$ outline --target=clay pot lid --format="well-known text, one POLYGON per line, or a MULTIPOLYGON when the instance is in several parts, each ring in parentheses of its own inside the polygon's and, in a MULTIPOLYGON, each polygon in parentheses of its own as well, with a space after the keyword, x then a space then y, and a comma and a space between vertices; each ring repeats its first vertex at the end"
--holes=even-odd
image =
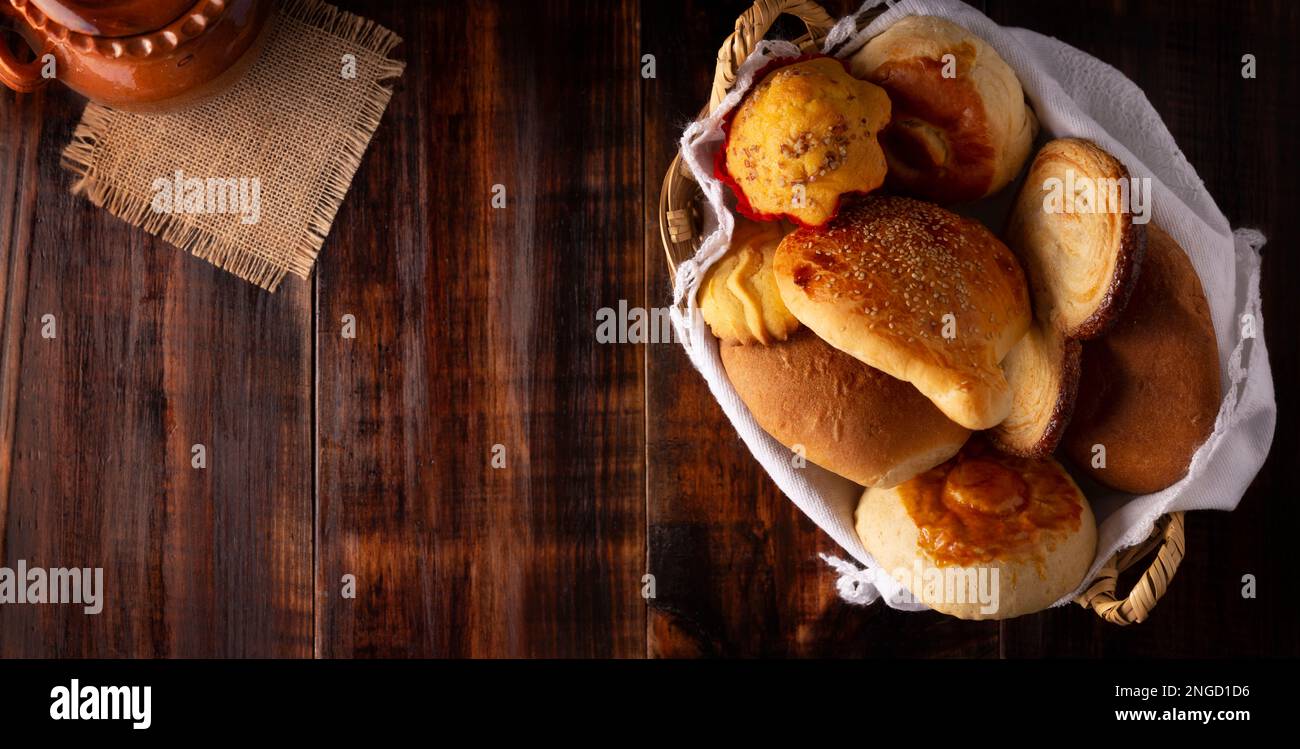
POLYGON ((110 38, 128 37, 157 31, 167 26, 191 10, 195 4, 195 0, 27 0, 52 21, 66 28, 70 31, 97 37, 110 38))
POLYGON ((44 32, 47 37, 85 53, 94 53, 107 57, 145 59, 170 53, 199 36, 233 6, 237 14, 249 12, 250 8, 265 7, 265 0, 106 0, 7 0, 31 28, 44 32), (151 25, 144 20, 169 16, 171 9, 183 8, 182 12, 158 28, 124 36, 104 36, 67 27, 47 14, 43 9, 47 5, 71 16, 71 22, 85 28, 101 28, 76 14, 93 5, 106 29, 120 34, 133 27, 151 25), (129 16, 130 20, 123 23, 122 7, 132 8, 141 7, 140 13, 129 16), (111 16, 115 21, 103 21, 111 16))

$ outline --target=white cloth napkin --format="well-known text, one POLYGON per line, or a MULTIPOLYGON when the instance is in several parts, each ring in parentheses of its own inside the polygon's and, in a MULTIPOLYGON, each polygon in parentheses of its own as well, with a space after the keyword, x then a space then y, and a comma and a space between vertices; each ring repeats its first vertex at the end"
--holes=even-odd
MULTIPOLYGON (((1234 232, 1140 89, 1113 67, 1061 42, 1025 29, 1000 27, 976 10, 955 0, 902 0, 859 32, 852 16, 842 19, 827 37, 823 50, 845 58, 904 15, 934 15, 948 18, 989 42, 1016 72, 1045 131, 1054 137, 1074 136, 1092 139, 1124 162, 1133 176, 1152 178, 1154 220, 1185 249, 1204 287, 1218 341, 1224 398, 1211 436, 1194 456, 1187 477, 1159 493, 1137 496, 1095 489, 1088 495, 1100 525, 1097 555, 1080 591, 1112 554, 1145 540, 1158 517, 1177 510, 1234 509, 1265 459, 1275 430, 1276 405, 1264 338, 1259 294, 1260 250, 1265 237, 1249 228, 1234 232), (1253 316, 1254 338, 1243 338, 1244 319, 1253 316)), ((866 605, 882 597, 894 608, 922 610, 870 557, 854 531, 853 516, 862 488, 813 464, 796 469, 793 453, 765 433, 742 403, 721 366, 717 342, 695 311, 695 295, 703 272, 727 250, 734 225, 730 196, 712 173, 713 155, 722 142, 721 122, 752 83, 753 73, 770 59, 798 55, 798 48, 789 42, 765 41, 744 62, 733 90, 714 111, 685 129, 680 152, 706 197, 705 238, 693 259, 680 265, 675 279, 673 317, 682 345, 746 445, 785 494, 859 564, 824 556, 841 575, 837 588, 845 600, 866 605)), ((881 0, 867 0, 859 13, 879 5, 881 0)), ((1062 605, 1078 594, 1078 589, 1055 604, 1062 605)))

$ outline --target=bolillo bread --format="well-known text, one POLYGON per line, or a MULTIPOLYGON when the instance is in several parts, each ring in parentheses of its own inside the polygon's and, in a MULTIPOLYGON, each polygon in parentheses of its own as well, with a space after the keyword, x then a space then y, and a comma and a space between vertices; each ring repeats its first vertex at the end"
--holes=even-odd
POLYGON ((1122 491, 1143 494, 1159 491, 1177 482, 1186 474, 1192 457, 1213 430, 1221 400, 1218 348, 1209 308, 1195 270, 1182 248, 1162 230, 1151 223, 1144 267, 1128 304, 1115 326, 1105 336, 1084 345, 1081 385, 1074 416, 1063 442, 1064 451, 1079 468, 1101 483, 1122 491), (1104 446, 1105 467, 1097 465, 1094 445, 1104 446))
POLYGON ((955 23, 939 17, 909 15, 872 39, 850 59, 851 73, 885 88, 893 105, 892 122, 880 135, 888 163, 890 185, 921 197, 943 203, 972 201, 995 193, 1016 178, 1029 154, 1038 126, 1015 73, 989 44, 955 23))
POLYGON ((952 420, 969 429, 987 429, 1004 420, 1011 408, 1011 391, 998 363, 1026 331, 1030 321, 1029 299, 1024 276, 1016 257, 982 225, 933 205, 906 198, 871 195, 845 210, 825 227, 800 229, 786 236, 777 249, 774 266, 781 297, 792 314, 831 345, 892 376, 912 384, 952 420))
POLYGON ((912 386, 878 371, 837 350, 808 331, 800 329, 787 340, 767 346, 720 345, 721 358, 730 381, 761 427, 786 447, 803 446, 806 459, 862 485, 892 486, 953 456, 965 442, 970 433, 947 419, 912 386))

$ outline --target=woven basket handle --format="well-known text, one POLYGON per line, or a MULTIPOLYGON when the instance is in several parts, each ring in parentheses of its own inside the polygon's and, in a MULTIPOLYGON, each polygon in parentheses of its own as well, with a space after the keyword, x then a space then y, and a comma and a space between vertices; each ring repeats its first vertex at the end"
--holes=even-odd
POLYGON ((1107 562, 1089 588, 1075 599, 1078 604, 1091 609, 1108 622, 1119 625, 1127 625, 1144 621, 1166 590, 1184 555, 1185 546, 1184 513, 1176 512, 1162 518, 1148 541, 1118 553, 1107 562), (1115 597, 1118 575, 1151 552, 1158 546, 1159 550, 1151 564, 1126 598, 1119 599, 1115 597))
POLYGON ((721 102, 735 82, 737 69, 742 64, 778 17, 783 13, 792 15, 803 21, 814 43, 820 42, 829 31, 835 22, 821 6, 811 0, 758 0, 736 20, 734 32, 727 38, 719 50, 710 99, 706 112, 711 111, 721 102))

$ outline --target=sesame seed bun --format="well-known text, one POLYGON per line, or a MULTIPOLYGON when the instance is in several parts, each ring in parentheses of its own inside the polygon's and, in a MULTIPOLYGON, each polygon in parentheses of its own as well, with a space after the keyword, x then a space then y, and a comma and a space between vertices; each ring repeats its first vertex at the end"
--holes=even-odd
POLYGON ((1025 277, 1015 256, 984 226, 931 204, 906 198, 872 195, 847 208, 825 227, 800 229, 786 236, 778 248, 774 262, 778 288, 789 312, 831 345, 892 376, 912 384, 953 421, 969 429, 987 429, 1001 422, 1011 410, 1011 391, 998 363, 1027 330, 1031 318, 1025 277))

